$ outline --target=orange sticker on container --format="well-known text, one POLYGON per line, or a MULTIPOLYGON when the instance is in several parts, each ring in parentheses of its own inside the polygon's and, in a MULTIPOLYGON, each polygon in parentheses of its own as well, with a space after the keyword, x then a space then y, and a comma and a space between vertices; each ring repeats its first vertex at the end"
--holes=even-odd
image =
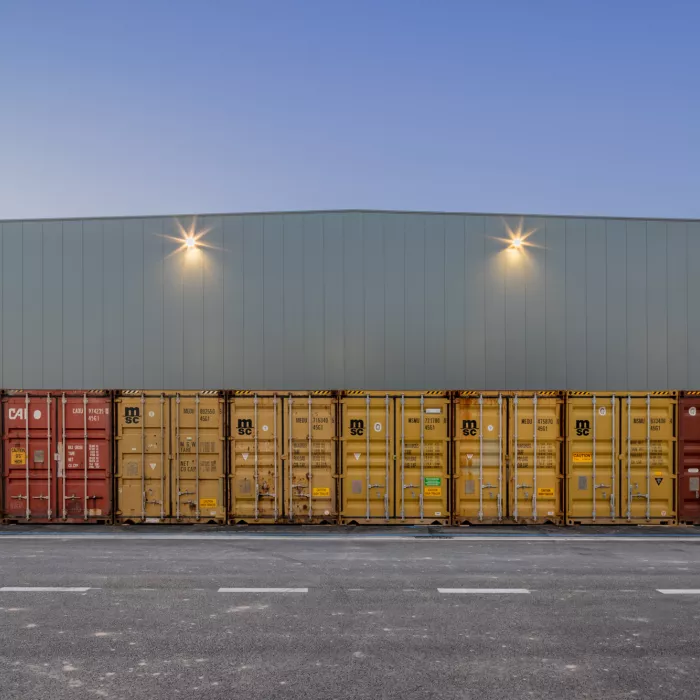
POLYGON ((554 497, 555 493, 554 488, 547 487, 537 488, 537 497, 554 497))
POLYGON ((26 465, 26 453, 24 448, 17 448, 13 447, 11 450, 11 465, 26 465))
POLYGON ((592 463, 592 453, 581 453, 583 452, 576 453, 576 452, 572 454, 572 461, 575 463, 592 463))
POLYGON ((442 493, 442 487, 429 487, 425 486, 424 489, 424 495, 431 497, 441 497, 442 493))
POLYGON ((330 487, 318 487, 312 489, 312 497, 330 497, 330 487))

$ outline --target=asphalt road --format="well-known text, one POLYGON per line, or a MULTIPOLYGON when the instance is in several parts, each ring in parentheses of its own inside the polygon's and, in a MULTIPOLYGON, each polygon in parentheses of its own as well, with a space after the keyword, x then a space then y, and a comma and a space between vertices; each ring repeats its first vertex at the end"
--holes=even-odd
POLYGON ((700 680, 700 593, 661 593, 658 589, 700 589, 700 538, 559 539, 555 536, 489 540, 487 530, 482 538, 346 537, 213 537, 202 534, 154 537, 137 529, 115 536, 99 530, 89 538, 75 537, 75 531, 52 537, 14 537, 0 531, 0 696, 3 700, 164 699, 182 698, 266 700, 284 698, 357 700, 363 698, 510 700, 515 699, 697 699, 700 680), (88 588, 84 590, 6 590, 30 588, 88 588), (285 590, 220 592, 220 588, 285 590))

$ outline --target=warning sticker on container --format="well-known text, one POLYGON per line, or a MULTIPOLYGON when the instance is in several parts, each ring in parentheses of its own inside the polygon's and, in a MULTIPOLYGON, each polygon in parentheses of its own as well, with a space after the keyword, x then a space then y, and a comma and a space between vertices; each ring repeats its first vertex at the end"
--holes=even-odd
POLYGON ((572 461, 575 463, 592 463, 592 453, 587 453, 580 452, 578 453, 572 453, 572 461))
POLYGON ((442 493, 441 487, 437 487, 431 486, 430 487, 426 486, 424 489, 424 495, 431 497, 441 497, 442 493))
POLYGON ((538 497, 554 497, 555 493, 554 488, 547 487, 537 488, 537 493, 538 497))
POLYGON ((217 500, 216 499, 208 498, 204 498, 200 499, 200 508, 216 508, 217 504, 217 500))
POLYGON ((425 477, 424 480, 424 484, 426 487, 435 486, 441 486, 441 477, 425 477))
POLYGON ((330 497, 330 487, 318 487, 312 489, 312 497, 330 497))
POLYGON ((661 477, 655 477, 655 480, 656 484, 660 486, 663 481, 663 478, 661 477))
POLYGON ((24 448, 16 448, 12 447, 11 450, 11 465, 26 465, 26 453, 24 448))

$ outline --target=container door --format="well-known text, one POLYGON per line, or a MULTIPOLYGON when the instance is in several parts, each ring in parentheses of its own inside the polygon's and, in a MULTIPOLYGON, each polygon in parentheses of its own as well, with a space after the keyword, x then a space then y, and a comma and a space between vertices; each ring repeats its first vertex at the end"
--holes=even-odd
POLYGON ((160 521, 171 517, 169 451, 170 420, 169 403, 165 395, 124 394, 117 401, 117 446, 118 452, 116 482, 117 494, 117 517, 122 520, 160 521))
POLYGON ((235 521, 254 522, 277 522, 282 516, 283 497, 282 480, 282 401, 276 396, 254 396, 234 397, 230 402, 231 439, 231 468, 229 492, 229 518, 235 521))
POLYGON ((455 402, 455 436, 454 499, 456 520, 460 523, 502 522, 506 514, 505 452, 504 443, 506 420, 506 400, 501 396, 479 394, 459 397, 455 402))
POLYGON ((399 437, 397 457, 398 467, 396 475, 396 516, 402 521, 431 521, 449 518, 448 493, 448 401, 445 397, 428 395, 412 396, 403 395, 395 400, 395 408, 399 437))
POLYGON ((582 398, 568 397, 567 402, 567 517, 570 524, 583 521, 614 521, 619 514, 617 494, 619 489, 619 400, 613 395, 593 396, 582 398))
POLYGON ((681 446, 680 450, 679 519, 686 523, 700 523, 700 396, 683 398, 681 402, 680 423, 681 446))
POLYGON ((622 516, 629 522, 673 521, 676 515, 675 500, 676 471, 675 462, 675 420, 676 402, 673 397, 637 396, 629 395, 622 400, 622 448, 623 480, 621 492, 622 516))
POLYGON ((224 521, 226 516, 224 502, 225 478, 223 400, 215 392, 205 393, 179 393, 170 399, 170 410, 174 419, 171 424, 172 435, 171 442, 174 448, 171 502, 174 510, 173 516, 178 520, 207 521, 211 520, 224 521))
POLYGON ((341 402, 342 482, 342 518, 368 522, 374 520, 389 521, 394 515, 393 485, 394 481, 393 438, 394 412, 393 401, 388 395, 368 395, 361 396, 346 396, 341 402))
POLYGON ((337 517, 335 474, 336 403, 330 395, 323 397, 309 394, 305 396, 289 396, 285 401, 285 441, 286 445, 285 474, 285 513, 289 522, 331 522, 337 517))
POLYGON ((510 402, 510 470, 509 485, 510 515, 517 522, 557 522, 562 518, 561 433, 561 400, 557 398, 544 398, 536 394, 532 396, 514 396, 510 402))
POLYGON ((56 443, 55 439, 56 411, 55 401, 47 392, 46 396, 23 394, 13 395, 4 399, 4 496, 6 516, 10 518, 22 518, 28 521, 50 521, 59 517, 56 499, 56 443))
POLYGON ((58 476, 58 502, 62 520, 81 521, 105 519, 111 515, 111 451, 112 419, 109 397, 84 394, 63 394, 59 401, 58 424, 60 462, 58 476))

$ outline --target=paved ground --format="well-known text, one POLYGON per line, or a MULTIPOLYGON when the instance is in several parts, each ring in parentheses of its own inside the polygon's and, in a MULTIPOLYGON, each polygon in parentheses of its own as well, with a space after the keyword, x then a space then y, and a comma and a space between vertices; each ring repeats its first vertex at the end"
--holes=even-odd
POLYGON ((620 530, 618 538, 594 539, 592 530, 541 531, 470 530, 452 538, 430 538, 427 531, 404 529, 383 533, 327 530, 316 538, 294 531, 207 531, 195 528, 159 529, 1 528, 0 533, 0 699, 163 699, 200 697, 210 700, 291 698, 356 700, 364 698, 511 700, 520 698, 697 699, 700 680, 700 594, 660 593, 658 589, 700 589, 700 539, 693 530, 620 530), (1 590, 28 587, 89 589, 84 591, 1 590), (294 589, 220 592, 219 588, 294 589), (511 539, 488 539, 510 533, 511 539))

